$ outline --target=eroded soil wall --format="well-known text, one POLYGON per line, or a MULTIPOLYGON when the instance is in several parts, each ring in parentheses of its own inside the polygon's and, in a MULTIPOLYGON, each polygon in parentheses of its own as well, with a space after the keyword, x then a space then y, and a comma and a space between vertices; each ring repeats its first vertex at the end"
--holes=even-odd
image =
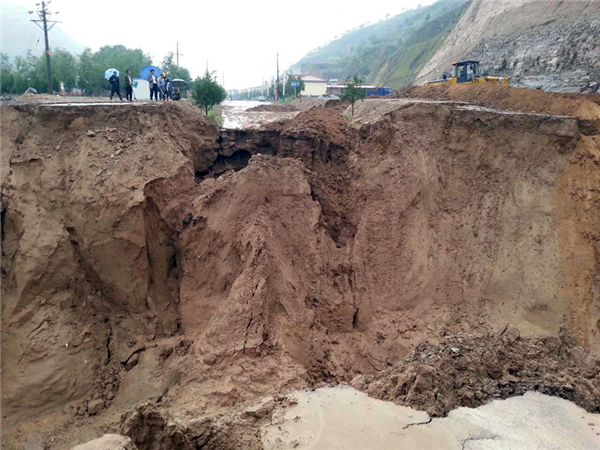
POLYGON ((74 442, 72 427, 115 423, 127 408, 148 401, 177 416, 223 413, 243 401, 321 382, 341 382, 388 368, 425 339, 435 342, 446 335, 461 332, 493 332, 511 322, 524 336, 554 334, 566 323, 582 346, 597 347, 600 310, 598 295, 598 135, 581 136, 576 118, 500 113, 451 104, 407 104, 379 114, 364 101, 352 122, 323 107, 300 114, 294 120, 252 131, 222 132, 182 105, 141 105, 121 111, 107 107, 19 107, 2 109, 2 349, 3 421, 16 431, 2 438, 13 445, 27 438, 18 428, 52 414, 52 425, 38 425, 37 432, 48 438, 62 426, 61 445, 74 442), (361 114, 378 117, 361 123, 361 114))

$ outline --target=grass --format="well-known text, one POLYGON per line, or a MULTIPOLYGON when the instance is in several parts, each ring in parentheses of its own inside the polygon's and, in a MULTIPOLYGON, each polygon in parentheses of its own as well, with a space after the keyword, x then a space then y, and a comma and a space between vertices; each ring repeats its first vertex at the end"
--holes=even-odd
POLYGON ((208 119, 213 121, 214 123, 220 127, 223 125, 223 120, 221 107, 217 105, 210 110, 207 117, 208 119))

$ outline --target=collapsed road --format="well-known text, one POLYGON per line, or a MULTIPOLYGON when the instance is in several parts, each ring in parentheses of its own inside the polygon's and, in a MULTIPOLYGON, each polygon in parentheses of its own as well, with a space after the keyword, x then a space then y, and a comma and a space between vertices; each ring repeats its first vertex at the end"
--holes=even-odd
POLYGON ((2 434, 5 448, 21 448, 39 441, 49 448, 69 448, 110 432, 128 436, 139 449, 183 449, 270 448, 271 431, 260 428, 277 410, 294 407, 289 392, 310 387, 350 383, 375 398, 410 406, 439 418, 459 406, 473 407, 533 390, 571 400, 591 414, 600 414, 600 313, 599 268, 600 137, 597 130, 600 106, 585 104, 585 118, 572 111, 530 114, 464 106, 460 100, 410 99, 372 99, 357 104, 354 118, 328 105, 294 113, 293 118, 252 127, 220 130, 188 104, 145 104, 118 108, 111 105, 19 105, 2 107, 2 434))

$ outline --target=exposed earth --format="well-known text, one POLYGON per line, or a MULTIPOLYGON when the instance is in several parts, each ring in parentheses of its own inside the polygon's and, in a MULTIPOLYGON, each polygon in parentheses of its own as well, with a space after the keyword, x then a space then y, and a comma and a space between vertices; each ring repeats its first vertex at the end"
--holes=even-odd
POLYGON ((234 449, 293 448, 269 446, 267 425, 297 404, 293 391, 348 383, 374 398, 414 408, 431 417, 451 417, 457 407, 474 407, 534 391, 568 400, 597 419, 600 410, 600 106, 594 96, 556 94, 477 85, 471 89, 406 90, 395 97, 357 102, 354 117, 340 102, 305 102, 296 112, 245 111, 247 105, 229 116, 237 125, 220 129, 187 102, 60 105, 52 100, 5 105, 1 109, 2 250, 2 446, 8 449, 68 449, 101 437, 114 448, 163 449, 234 449))

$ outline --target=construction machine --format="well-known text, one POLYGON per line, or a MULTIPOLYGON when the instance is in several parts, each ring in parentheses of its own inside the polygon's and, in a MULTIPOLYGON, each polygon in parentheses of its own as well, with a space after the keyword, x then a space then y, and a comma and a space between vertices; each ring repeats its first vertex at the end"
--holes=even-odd
POLYGON ((480 76, 479 61, 470 60, 458 62, 452 64, 452 71, 449 78, 445 73, 442 78, 432 81, 427 81, 424 86, 448 85, 462 83, 490 83, 508 86, 509 82, 509 77, 480 76))

